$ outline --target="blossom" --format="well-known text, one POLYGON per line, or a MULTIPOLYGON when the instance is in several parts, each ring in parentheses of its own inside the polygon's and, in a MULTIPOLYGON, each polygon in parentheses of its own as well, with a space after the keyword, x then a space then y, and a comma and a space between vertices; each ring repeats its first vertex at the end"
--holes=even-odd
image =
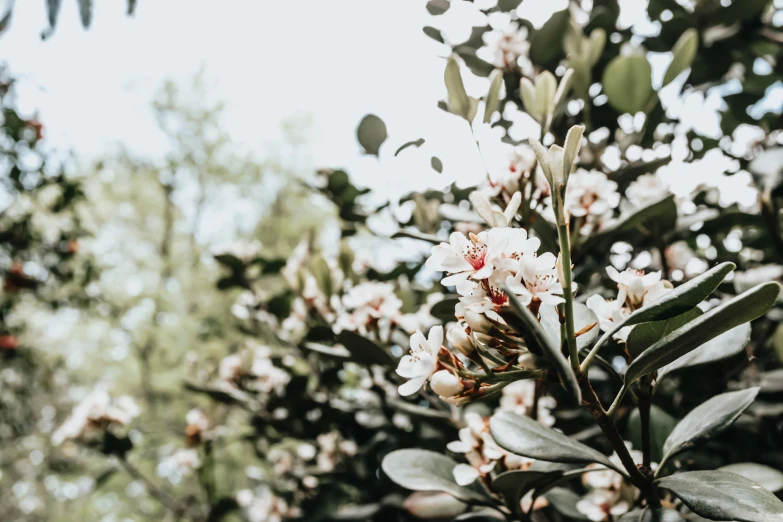
POLYGON ((564 204, 567 211, 573 216, 579 217, 590 216, 602 216, 619 205, 620 195, 617 190, 617 183, 608 179, 604 172, 579 170, 569 176, 564 204))
POLYGON ((622 272, 618 272, 614 267, 610 266, 605 269, 610 278, 617 283, 620 291, 625 293, 625 299, 626 303, 632 310, 636 310, 660 297, 672 288, 671 283, 661 279, 661 272, 659 271, 646 274, 641 270, 635 270, 630 268, 622 272))
POLYGON ((496 313, 495 309, 504 306, 508 304, 508 297, 501 287, 509 278, 513 278, 513 274, 505 270, 495 270, 491 277, 479 284, 472 281, 461 281, 457 286, 457 290, 460 295, 460 302, 458 305, 457 315, 465 317, 465 310, 478 313, 483 313, 492 319, 496 321, 504 322, 500 315, 496 313))
POLYGON ((103 386, 99 386, 84 398, 74 409, 71 415, 52 435, 52 443, 59 446, 66 440, 75 440, 88 436, 96 430, 113 425, 125 426, 141 413, 139 408, 131 396, 121 396, 114 400, 103 386))
POLYGON ((520 190, 520 184, 522 177, 530 172, 534 165, 535 156, 529 147, 518 147, 513 149, 509 155, 508 163, 501 168, 493 170, 486 181, 481 185, 479 190, 492 197, 496 197, 504 193, 511 195, 520 190))
POLYGON ((492 261, 499 256, 505 245, 507 238, 504 233, 496 232, 501 229, 493 229, 477 234, 469 233, 469 238, 459 232, 453 232, 449 238, 449 243, 442 242, 432 248, 431 255, 426 262, 426 266, 434 270, 447 272, 453 274, 442 279, 441 283, 448 286, 454 285, 469 278, 479 280, 487 278, 492 274, 494 267, 492 261))
POLYGON ((624 194, 631 204, 638 208, 643 208, 659 201, 669 194, 668 186, 659 176, 654 173, 648 173, 640 176, 630 183, 624 194))
MULTIPOLYGON (((596 294, 589 297, 586 302, 586 306, 595 314, 598 319, 600 329, 605 332, 612 330, 616 324, 623 322, 631 313, 631 310, 625 307, 625 289, 620 288, 617 299, 607 301, 603 296, 596 294)), ((625 341, 630 333, 631 327, 625 327, 612 336, 619 340, 625 341)))
POLYGON ((384 335, 387 333, 392 323, 400 314, 402 302, 394 293, 394 287, 391 283, 373 282, 363 282, 353 287, 343 296, 342 301, 345 311, 338 317, 334 326, 335 333, 344 330, 355 331, 366 335, 370 329, 376 329, 384 335))
POLYGON ((158 465, 157 470, 158 475, 162 477, 170 477, 175 474, 182 476, 186 476, 202 466, 202 462, 198 453, 195 449, 183 449, 181 448, 162 460, 158 465))
POLYGON ((459 431, 459 440, 451 442, 446 446, 452 452, 465 454, 469 464, 459 464, 455 466, 452 472, 456 482, 461 485, 468 485, 480 477, 492 472, 498 462, 502 462, 506 469, 510 470, 527 468, 533 461, 527 458, 512 454, 502 449, 494 440, 489 431, 488 422, 475 412, 467 412, 464 417, 466 426, 459 431))
POLYGON ((505 27, 488 32, 483 35, 483 39, 484 43, 495 56, 495 66, 509 68, 515 66, 519 57, 527 55, 530 45, 527 39, 527 29, 524 27, 520 28, 518 22, 510 22, 505 27))
POLYGON ((398 391, 401 396, 408 396, 419 390, 424 383, 434 374, 437 367, 437 357, 443 342, 443 326, 434 326, 430 329, 427 339, 419 330, 410 337, 410 354, 402 357, 396 370, 397 374, 409 380, 405 383, 399 386, 398 391))
POLYGON ((621 499, 618 492, 606 490, 595 490, 580 499, 576 504, 576 509, 590 520, 596 522, 601 522, 605 521, 611 517, 623 515, 630 510, 630 504, 626 501, 621 499))
POLYGON ((447 370, 441 370, 436 372, 432 375, 430 385, 433 391, 439 396, 444 399, 452 397, 459 394, 464 388, 464 387, 459 378, 447 370))
POLYGON ((536 404, 536 381, 528 379, 515 381, 503 388, 501 397, 499 403, 498 411, 509 411, 521 416, 532 416, 534 403, 536 407, 536 418, 539 423, 545 426, 550 427, 554 425, 555 421, 552 411, 557 405, 556 401, 552 396, 539 397, 536 404))
POLYGON ((558 275, 556 265, 557 259, 552 253, 545 253, 540 256, 522 256, 519 263, 517 272, 515 276, 507 278, 506 284, 511 291, 520 296, 520 300, 524 305, 528 305, 535 299, 547 304, 554 305, 564 302, 562 296, 562 287, 558 280, 558 275))
POLYGON ((282 522, 283 519, 295 517, 299 515, 299 510, 296 508, 289 507, 285 500, 275 495, 266 485, 254 491, 250 490, 239 490, 236 495, 237 504, 241 507, 244 512, 245 516, 249 522, 282 522))

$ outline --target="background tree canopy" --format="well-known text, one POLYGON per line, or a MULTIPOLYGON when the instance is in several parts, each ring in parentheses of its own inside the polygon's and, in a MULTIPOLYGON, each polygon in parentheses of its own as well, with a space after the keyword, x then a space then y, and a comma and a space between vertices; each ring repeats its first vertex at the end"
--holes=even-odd
MULTIPOLYGON (((783 331, 778 303, 783 272, 783 177, 783 1, 727 0, 572 1, 549 5, 533 0, 431 0, 420 5, 430 45, 419 50, 439 57, 439 94, 426 101, 442 113, 448 132, 414 121, 405 125, 368 103, 351 137, 364 165, 389 187, 415 181, 416 190, 372 190, 339 163, 310 168, 307 118, 287 119, 268 151, 249 151, 226 124, 226 103, 215 95, 218 81, 206 66, 184 83, 163 82, 149 102, 163 154, 144 154, 129 143, 117 143, 96 157, 52 146, 45 117, 28 103, 30 78, 16 76, 13 61, 0 70, 2 196, 0 200, 0 498, 1 520, 181 520, 204 521, 452 520, 621 521, 778 520, 782 515, 783 331)), ((75 2, 86 39, 102 22, 96 1, 75 2)), ((46 45, 55 45, 61 1, 44 3, 46 45)), ((22 8, 12 2, 0 14, 0 39, 11 36, 22 8)), ((285 82, 286 71, 247 73, 285 82)), ((140 16, 146 3, 126 2, 127 14, 140 16)), ((285 67, 309 67, 299 56, 285 67)))

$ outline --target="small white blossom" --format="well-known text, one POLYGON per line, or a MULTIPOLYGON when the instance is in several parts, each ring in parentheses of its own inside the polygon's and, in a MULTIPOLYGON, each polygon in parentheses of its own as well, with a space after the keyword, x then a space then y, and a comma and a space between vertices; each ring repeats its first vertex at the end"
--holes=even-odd
POLYGON ((459 378, 447 370, 441 370, 434 373, 431 378, 430 386, 435 393, 442 398, 445 399, 458 395, 464 388, 459 378))
POLYGON ((524 27, 520 28, 518 22, 510 22, 503 27, 488 32, 483 35, 484 43, 493 54, 495 58, 494 65, 503 68, 510 68, 516 66, 519 58, 527 55, 530 46, 527 37, 527 29, 524 27))
MULTIPOLYGON (((589 297, 586 302, 587 307, 595 314, 598 319, 600 330, 607 332, 613 329, 615 325, 621 323, 631 314, 631 310, 625 306, 625 289, 620 288, 617 299, 607 301, 603 296, 596 294, 589 297)), ((612 337, 619 340, 625 341, 630 333, 631 327, 624 327, 612 337)))
POLYGON ((346 330, 355 331, 367 336, 371 326, 377 329, 383 337, 387 336, 392 323, 400 316, 402 301, 394 294, 394 287, 391 283, 373 282, 365 282, 351 288, 343 297, 342 301, 345 311, 339 315, 334 327, 335 332, 346 330))
MULTIPOLYGON (((531 379, 520 380, 515 381, 503 388, 501 397, 499 403, 498 411, 509 411, 521 416, 532 416, 535 399, 536 387, 536 381, 531 379)), ((536 418, 539 423, 545 426, 550 427, 554 425, 555 419, 552 413, 557 404, 556 400, 550 396, 545 396, 538 399, 536 407, 536 418)))
POLYGON ((509 289, 520 297, 521 304, 528 305, 536 298, 545 304, 556 305, 565 301, 562 297, 562 287, 558 280, 558 274, 556 266, 557 259, 552 253, 545 253, 540 256, 521 256, 516 276, 508 277, 506 283, 509 289))
POLYGON ((428 339, 419 330, 410 337, 410 354, 402 357, 396 370, 397 374, 409 380, 405 383, 399 386, 398 391, 400 395, 407 396, 417 392, 433 374, 437 367, 437 357, 443 342, 443 326, 435 326, 430 329, 428 339))
POLYGON ((606 270, 611 279, 618 284, 618 289, 625 292, 625 297, 626 303, 633 311, 657 299, 667 292, 672 288, 671 283, 661 279, 661 275, 660 271, 645 274, 644 271, 631 269, 630 268, 622 272, 618 272, 614 267, 609 266, 606 270))
POLYGON ((74 409, 71 415, 52 435, 52 443, 57 446, 68 440, 76 440, 90 435, 95 431, 111 425, 125 426, 142 412, 131 396, 121 396, 113 401, 107 390, 100 385, 84 398, 74 409))
POLYGON ((248 490, 241 490, 237 492, 236 497, 237 502, 242 509, 246 517, 249 522, 281 522, 285 519, 295 517, 299 515, 299 509, 289 507, 285 500, 273 494, 269 488, 265 486, 254 491, 248 490))
POLYGON ((602 217, 609 211, 617 207, 620 200, 620 195, 617 190, 617 183, 608 179, 604 172, 579 170, 569 176, 565 199, 565 208, 572 216, 581 217, 589 216, 602 217))
POLYGON ((669 187, 656 173, 648 173, 640 176, 630 183, 625 193, 626 197, 632 205, 638 208, 643 208, 659 201, 669 194, 669 187))

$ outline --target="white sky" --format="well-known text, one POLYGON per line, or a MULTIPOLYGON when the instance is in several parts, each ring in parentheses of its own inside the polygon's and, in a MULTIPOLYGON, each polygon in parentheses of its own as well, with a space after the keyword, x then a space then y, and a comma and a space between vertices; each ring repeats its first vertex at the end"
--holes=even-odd
POLYGON ((76 1, 64 0, 56 32, 45 42, 39 36, 47 24, 43 1, 17 1, 12 25, 0 39, 0 55, 25 82, 26 109, 38 108, 51 146, 73 148, 81 158, 96 157, 120 141, 129 150, 145 154, 159 154, 164 143, 158 135, 149 102, 166 77, 185 83, 203 64, 217 96, 227 103, 225 126, 233 138, 252 150, 261 152, 280 140, 281 122, 290 117, 311 117, 308 168, 346 166, 357 180, 377 188, 399 185, 402 179, 408 190, 422 187, 422 183, 444 185, 456 178, 478 179, 484 172, 466 123, 435 107, 445 92, 442 81, 444 48, 421 33, 423 26, 433 22, 421 1, 368 1, 304 2, 176 0, 139 0, 135 17, 125 17, 126 0, 103 0, 97 4, 92 27, 86 32, 80 27, 76 1), (390 136, 382 152, 382 168, 373 157, 363 157, 354 136, 356 125, 366 112, 376 113, 386 121, 390 136), (418 152, 411 148, 395 160, 391 158, 398 145, 424 136, 428 143, 418 152), (444 159, 444 174, 438 176, 429 166, 432 154, 444 159))
MULTIPOLYGON (((209 0, 139 0, 135 17, 125 16, 126 0, 98 1, 91 30, 81 29, 75 0, 64 0, 56 32, 45 42, 39 36, 47 25, 43 1, 18 0, 11 26, 0 39, 0 59, 7 61, 16 75, 27 79, 24 100, 28 109, 39 109, 50 145, 72 149, 83 159, 95 158, 119 143, 134 153, 159 155, 164 145, 152 116, 150 100, 167 77, 184 84, 203 66, 218 98, 226 102, 225 127, 242 146, 263 156, 281 141, 281 122, 292 117, 312 119, 306 157, 295 160, 306 171, 321 167, 347 167, 355 181, 389 195, 460 181, 464 184, 480 180, 485 170, 466 122, 435 107, 445 94, 442 77, 447 48, 423 35, 422 26, 441 24, 461 15, 456 26, 468 31, 475 7, 455 0, 446 16, 430 17, 422 0, 337 0, 333 1, 209 0), (381 150, 381 161, 361 155, 354 128, 366 112, 377 113, 386 123, 391 136, 381 150), (427 141, 422 149, 408 149, 395 159, 392 155, 400 144, 423 136, 427 141), (445 172, 439 175, 430 168, 430 156, 442 158, 445 172)), ((694 95, 680 101, 674 84, 661 93, 668 109, 688 112, 688 119, 706 134, 717 129, 717 113, 721 97, 694 95)), ((524 0, 518 13, 539 26, 553 11, 564 7, 566 0, 524 0)), ((644 22, 644 0, 621 0, 623 24, 644 22)), ((507 161, 504 152, 490 147, 496 140, 482 140, 489 167, 507 161)), ((486 80, 467 79, 468 93, 480 98, 486 91, 486 80)), ((656 77, 662 74, 670 55, 650 55, 656 77)))

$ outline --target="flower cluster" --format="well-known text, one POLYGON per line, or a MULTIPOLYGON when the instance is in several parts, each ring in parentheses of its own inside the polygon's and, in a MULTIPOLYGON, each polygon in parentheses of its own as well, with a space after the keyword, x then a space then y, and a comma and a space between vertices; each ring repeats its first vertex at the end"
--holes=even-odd
POLYGON ((53 445, 59 445, 68 440, 76 440, 87 439, 97 432, 111 426, 126 426, 136 417, 140 415, 141 411, 132 397, 128 396, 123 396, 113 399, 105 387, 99 386, 86 396, 74 409, 70 416, 52 435, 52 441, 53 445))

